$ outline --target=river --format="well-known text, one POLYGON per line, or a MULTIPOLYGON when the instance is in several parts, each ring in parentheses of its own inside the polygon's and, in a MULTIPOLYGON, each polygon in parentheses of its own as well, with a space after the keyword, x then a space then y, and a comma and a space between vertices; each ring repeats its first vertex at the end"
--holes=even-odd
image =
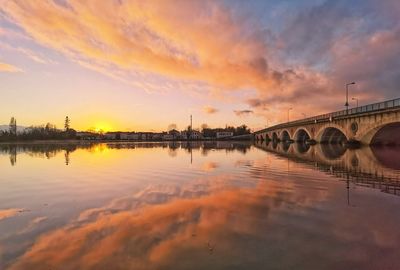
POLYGON ((285 144, 234 142, 108 143, 0 144, 0 269, 239 269, 400 269, 400 149, 389 147, 350 149, 341 146, 285 144))

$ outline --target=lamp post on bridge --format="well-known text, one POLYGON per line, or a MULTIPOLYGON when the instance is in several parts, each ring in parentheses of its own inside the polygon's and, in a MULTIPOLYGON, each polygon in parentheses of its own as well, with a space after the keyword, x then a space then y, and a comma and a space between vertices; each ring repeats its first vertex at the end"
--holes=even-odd
POLYGON ((349 85, 353 85, 356 83, 354 82, 350 82, 352 83, 347 83, 346 86, 346 104, 345 102, 346 110, 346 114, 348 114, 348 109, 349 105, 348 98, 348 87, 349 85))
POLYGON ((290 117, 289 116, 290 110, 294 109, 293 108, 289 108, 287 112, 287 116, 288 122, 287 120, 288 124, 290 121, 290 117))
POLYGON ((356 107, 360 106, 359 105, 359 99, 354 97, 351 99, 356 101, 356 107))

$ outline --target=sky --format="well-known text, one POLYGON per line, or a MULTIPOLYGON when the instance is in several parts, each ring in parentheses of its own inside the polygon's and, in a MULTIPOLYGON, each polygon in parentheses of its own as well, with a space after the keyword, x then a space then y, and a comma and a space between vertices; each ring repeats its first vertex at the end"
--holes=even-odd
MULTIPOLYGON (((13 115, 19 125, 28 126, 52 123, 62 128, 65 116, 69 116, 72 127, 78 130, 96 129, 130 131, 160 131, 172 126, 182 129, 188 126, 192 114, 194 129, 204 124, 213 127, 247 124, 254 131, 286 120, 289 107, 291 120, 344 109, 346 82, 357 82, 350 86, 350 99, 358 98, 360 105, 400 97, 400 1, 396 0, 326 0, 292 1, 288 0, 252 1, 163 0, 141 1, 117 0, 46 0, 36 1, 0 0, 0 124, 8 124, 13 115)), ((351 106, 355 106, 355 101, 351 100, 351 106)))

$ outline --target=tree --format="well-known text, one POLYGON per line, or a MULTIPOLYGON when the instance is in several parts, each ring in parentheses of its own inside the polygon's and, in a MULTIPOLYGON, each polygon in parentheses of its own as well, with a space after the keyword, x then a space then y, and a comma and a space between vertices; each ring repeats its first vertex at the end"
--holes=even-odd
POLYGON ((48 122, 45 126, 45 130, 48 132, 53 132, 57 130, 56 126, 48 122))
POLYGON ((17 122, 15 118, 13 117, 12 116, 10 122, 9 126, 9 130, 10 134, 16 136, 17 134, 17 122))
POLYGON ((210 129, 209 128, 208 124, 204 123, 201 125, 201 129, 202 131, 206 129, 210 129))
POLYGON ((250 129, 245 125, 244 124, 236 128, 235 133, 235 135, 243 135, 248 134, 250 133, 250 129))
POLYGON ((172 123, 168 125, 168 131, 174 130, 175 129, 176 130, 177 129, 177 125, 174 123, 172 123))
POLYGON ((70 128, 70 120, 68 116, 66 116, 65 119, 65 124, 64 125, 65 131, 68 131, 70 128))

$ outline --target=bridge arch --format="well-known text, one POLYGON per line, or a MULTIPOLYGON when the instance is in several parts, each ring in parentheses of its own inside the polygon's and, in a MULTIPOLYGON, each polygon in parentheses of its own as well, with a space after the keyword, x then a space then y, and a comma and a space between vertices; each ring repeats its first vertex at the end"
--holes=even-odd
POLYGON ((339 144, 346 143, 348 140, 345 134, 341 129, 334 127, 326 127, 321 131, 320 138, 320 143, 327 144, 325 143, 332 144, 339 144))
POLYGON ((303 127, 300 127, 302 128, 298 128, 295 132, 294 139, 296 142, 306 142, 306 141, 311 139, 311 136, 307 129, 303 127))
POLYGON ((279 138, 276 132, 273 132, 272 137, 272 141, 275 142, 279 142, 279 138))
POLYGON ((338 144, 345 143, 349 140, 348 139, 346 135, 346 132, 341 126, 337 125, 327 125, 329 126, 322 127, 319 131, 316 137, 318 142, 321 143, 338 144))
POLYGON ((386 122, 381 122, 375 123, 375 126, 365 127, 364 132, 360 132, 360 140, 363 144, 374 145, 400 145, 400 121, 388 121, 386 122))
POLYGON ((287 130, 283 130, 281 133, 281 141, 283 142, 287 142, 291 140, 291 138, 289 132, 287 130))

